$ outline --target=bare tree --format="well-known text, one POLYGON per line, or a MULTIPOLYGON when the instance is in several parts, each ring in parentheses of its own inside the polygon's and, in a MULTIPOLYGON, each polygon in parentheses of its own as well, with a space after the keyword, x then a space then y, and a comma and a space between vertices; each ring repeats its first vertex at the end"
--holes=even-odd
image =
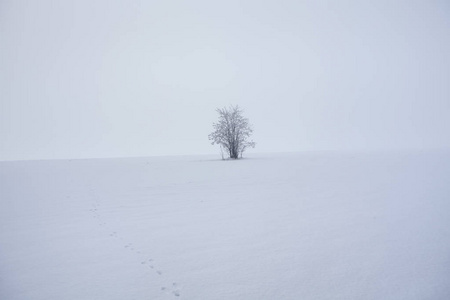
POLYGON ((234 159, 238 159, 248 147, 255 148, 255 142, 249 140, 253 131, 247 119, 242 116, 242 110, 237 106, 231 106, 216 110, 219 115, 219 119, 217 123, 213 123, 214 131, 209 136, 209 140, 212 140, 212 145, 217 144, 222 148, 226 150, 230 158, 234 159))

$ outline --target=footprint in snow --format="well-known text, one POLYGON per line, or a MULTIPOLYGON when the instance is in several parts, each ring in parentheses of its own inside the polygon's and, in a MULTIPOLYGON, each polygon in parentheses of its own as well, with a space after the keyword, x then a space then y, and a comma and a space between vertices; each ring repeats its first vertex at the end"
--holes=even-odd
MULTIPOLYGON (((181 295, 180 290, 178 287, 177 283, 175 282, 172 284, 171 293, 172 294, 175 296, 179 297, 181 295)), ((161 290, 164 291, 168 291, 168 288, 167 288, 163 286, 162 288, 161 286, 161 290)))
POLYGON ((179 289, 177 284, 175 281, 172 286, 173 290, 172 289, 172 294, 178 297, 179 295, 180 297, 180 289, 179 289))

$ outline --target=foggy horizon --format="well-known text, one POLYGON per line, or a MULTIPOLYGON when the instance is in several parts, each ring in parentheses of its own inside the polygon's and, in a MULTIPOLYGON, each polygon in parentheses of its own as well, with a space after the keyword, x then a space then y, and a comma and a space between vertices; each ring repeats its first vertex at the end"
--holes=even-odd
POLYGON ((0 161, 18 160, 63 159, 219 154, 218 146, 211 146, 208 136, 217 117, 215 109, 238 104, 253 126, 256 145, 249 153, 313 151, 382 151, 450 149, 450 6, 444 1, 394 3, 379 0, 375 3, 345 2, 286 1, 213 3, 206 1, 131 2, 85 1, 66 1, 57 4, 47 0, 38 2, 6 1, 0 2, 0 39, 2 43, 0 54, 0 161))
POLYGON ((450 0, 415 1, 293 1, 206 1, 0 0, 0 299, 16 300, 231 299, 262 300, 285 299, 447 299, 450 291, 450 0))

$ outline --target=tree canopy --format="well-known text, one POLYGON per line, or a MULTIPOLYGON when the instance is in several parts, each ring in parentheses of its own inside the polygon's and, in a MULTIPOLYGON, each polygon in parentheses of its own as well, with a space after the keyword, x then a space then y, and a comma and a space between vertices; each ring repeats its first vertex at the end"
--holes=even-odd
POLYGON ((214 131, 209 136, 209 140, 212 140, 212 145, 217 144, 221 146, 221 148, 225 149, 230 158, 234 159, 238 159, 248 147, 255 148, 255 143, 250 138, 253 132, 252 126, 249 123, 248 119, 242 116, 243 111, 237 106, 230 106, 229 108, 225 107, 221 109, 217 109, 219 116, 218 122, 214 123, 213 124, 214 131))

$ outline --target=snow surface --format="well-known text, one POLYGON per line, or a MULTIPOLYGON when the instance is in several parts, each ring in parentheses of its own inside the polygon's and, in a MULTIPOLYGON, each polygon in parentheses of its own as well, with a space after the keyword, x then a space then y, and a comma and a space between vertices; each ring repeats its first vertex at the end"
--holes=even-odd
POLYGON ((239 161, 224 161, 208 156, 6 162, 0 164, 0 299, 121 299, 410 299, 450 299, 450 153, 312 153, 257 155, 239 161))

